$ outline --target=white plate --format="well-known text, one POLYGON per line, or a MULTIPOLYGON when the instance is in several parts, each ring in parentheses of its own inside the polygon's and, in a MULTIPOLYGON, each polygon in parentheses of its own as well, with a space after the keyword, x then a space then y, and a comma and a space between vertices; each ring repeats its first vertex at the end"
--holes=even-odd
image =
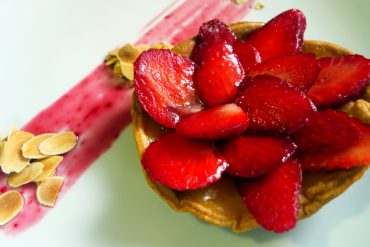
MULTIPOLYGON (((201 222, 191 215, 174 212, 145 184, 129 127, 110 150, 99 159, 82 177, 73 188, 41 222, 31 229, 11 239, 0 233, 0 246, 162 246, 327 246, 370 246, 370 199, 369 195, 370 181, 369 173, 359 182, 312 217, 299 223, 297 227, 289 233, 278 235, 260 229, 244 234, 238 234, 201 222)), ((143 0, 139 1, 123 0, 62 0, 0 0, 0 7, 0 128, 5 132, 13 126, 21 126, 35 114, 51 103, 81 79, 100 62, 106 53, 120 44, 136 40, 142 27, 171 2, 171 0, 143 0)), ((265 0, 265 9, 258 11, 253 10, 245 20, 265 21, 282 11, 294 7, 303 10, 308 20, 306 38, 326 40, 335 42, 366 56, 370 56, 370 39, 369 24, 370 2, 366 0, 340 1, 335 0, 265 0)))

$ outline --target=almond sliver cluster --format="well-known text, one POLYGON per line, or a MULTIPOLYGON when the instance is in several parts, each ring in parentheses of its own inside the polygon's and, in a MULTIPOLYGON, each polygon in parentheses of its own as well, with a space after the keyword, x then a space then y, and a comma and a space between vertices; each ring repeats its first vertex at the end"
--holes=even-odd
POLYGON ((16 190, 25 184, 34 183, 37 185, 37 190, 36 195, 39 203, 44 206, 53 207, 63 183, 63 177, 56 176, 58 165, 64 160, 62 155, 69 152, 77 145, 78 139, 76 135, 72 132, 54 133, 48 133, 35 136, 27 131, 23 131, 13 128, 6 139, 0 139, 0 167, 3 175, 7 177, 7 183, 12 189, 0 195, 0 226, 12 220, 20 211, 23 207, 24 202, 21 193, 16 190))

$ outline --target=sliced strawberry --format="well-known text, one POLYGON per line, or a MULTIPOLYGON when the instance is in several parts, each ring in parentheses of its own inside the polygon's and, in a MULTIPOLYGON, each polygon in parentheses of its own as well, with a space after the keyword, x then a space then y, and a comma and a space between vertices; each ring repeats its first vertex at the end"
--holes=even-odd
POLYGON ((205 23, 200 27, 199 32, 197 38, 197 42, 193 50, 191 59, 197 64, 200 64, 203 58, 206 53, 207 49, 215 44, 226 42, 228 44, 232 45, 236 41, 237 37, 228 26, 224 23, 216 19, 210 21, 205 23))
POLYGON ((252 45, 259 51, 262 61, 262 62, 274 57, 278 57, 288 55, 297 54, 302 52, 304 32, 306 28, 306 21, 305 17, 301 11, 296 9, 291 9, 280 14, 271 20, 258 30, 248 36, 246 42, 252 45))
POLYGON ((336 150, 344 148, 358 142, 359 138, 359 130, 352 124, 353 120, 344 113, 329 109, 325 110, 319 111, 311 117, 306 125, 291 136, 294 143, 298 145, 299 149, 304 152, 309 152, 319 150, 336 150))
POLYGON ((201 100, 208 106, 213 106, 229 102, 233 100, 237 92, 237 88, 244 78, 244 71, 242 66, 239 61, 238 57, 233 52, 231 46, 224 42, 215 44, 209 48, 203 58, 199 68, 196 74, 197 87, 201 100))
POLYGON ((358 142, 347 147, 339 150, 329 151, 319 151, 299 154, 299 160, 301 161, 303 169, 313 171, 324 170, 347 169, 354 167, 361 166, 370 165, 370 126, 361 122, 357 119, 352 118, 352 124, 359 130, 359 138, 358 142))
POLYGON ((313 54, 307 54, 303 55, 292 55, 270 59, 267 61, 254 67, 248 72, 248 76, 254 77, 255 76, 264 74, 274 76, 284 80, 298 89, 304 92, 308 91, 313 83, 316 79, 320 70, 319 65, 313 54))
POLYGON ((313 114, 316 110, 315 106, 312 103, 305 95, 304 93, 280 79, 271 76, 263 75, 255 77, 246 83, 236 102, 239 105, 247 112, 251 120, 250 128, 255 130, 262 131, 275 132, 288 134, 292 133, 302 127, 313 114))
POLYGON ((211 142, 204 142, 186 138, 176 133, 170 133, 161 137, 149 145, 142 157, 142 164, 147 173, 149 178, 153 181, 159 182, 173 189, 180 190, 190 190, 204 187, 220 179, 223 171, 227 168, 227 164, 223 158, 218 153, 214 146, 211 142))
POLYGON ((184 135, 188 137, 209 140, 213 140, 222 139, 238 135, 245 131, 249 123, 249 118, 242 108, 233 103, 223 105, 208 109, 197 113, 189 117, 185 118, 176 125, 176 131, 180 134, 184 135))
POLYGON ((243 136, 239 136, 219 145, 219 150, 229 164, 227 172, 234 176, 247 177, 255 177, 268 172, 278 165, 286 161, 296 150, 296 146, 291 141, 287 139, 269 136, 264 136, 247 135, 243 136))
POLYGON ((265 229, 279 233, 292 229, 296 224, 299 205, 298 197, 301 190, 302 178, 302 171, 299 163, 293 160, 288 160, 280 166, 264 176, 250 180, 245 180, 237 184, 238 190, 242 198, 244 204, 252 215, 256 220, 258 224, 262 225, 265 229))
POLYGON ((190 59, 172 53, 168 50, 150 50, 142 53, 135 63, 134 68, 135 73, 134 82, 136 94, 139 101, 146 112, 157 122, 167 127, 174 127, 180 118, 193 113, 201 109, 201 105, 195 93, 193 80, 193 76, 195 65, 190 59))
POLYGON ((259 53, 256 48, 255 48, 249 44, 240 39, 238 39, 234 44, 233 48, 235 53, 236 53, 243 67, 245 72, 247 72, 253 67, 257 64, 261 62, 261 59, 259 53))
POLYGON ((356 96, 364 90, 369 83, 370 77, 370 60, 360 55, 348 55, 344 56, 340 56, 323 58, 319 61, 321 69, 317 79, 311 89, 309 90, 308 95, 317 106, 335 106, 346 102, 356 96))

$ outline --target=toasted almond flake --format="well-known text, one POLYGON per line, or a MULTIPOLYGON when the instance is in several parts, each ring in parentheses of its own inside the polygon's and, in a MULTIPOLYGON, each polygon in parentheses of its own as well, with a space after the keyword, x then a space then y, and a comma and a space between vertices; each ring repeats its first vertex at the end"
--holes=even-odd
POLYGON ((39 148, 39 150, 42 154, 47 155, 58 155, 66 153, 70 151, 76 146, 78 137, 73 133, 71 132, 65 132, 56 135, 40 143, 39 148))
POLYGON ((230 0, 233 2, 239 5, 242 4, 244 4, 249 1, 247 0, 230 0))
MULTIPOLYGON (((2 141, 0 144, 0 161, 1 159, 2 154, 6 141, 2 141)), ((1 163, 0 165, 1 167, 1 163)))
POLYGON ((109 54, 109 56, 106 60, 105 64, 108 66, 109 66, 116 63, 118 60, 116 56, 110 56, 109 54))
POLYGON ((165 42, 163 42, 159 43, 153 44, 149 46, 149 49, 172 49, 173 47, 174 46, 170 44, 165 42))
POLYGON ((0 195, 0 226, 1 226, 12 220, 22 209, 24 204, 24 201, 22 195, 17 191, 9 191, 0 195))
POLYGON ((55 175, 55 170, 58 165, 62 162, 63 158, 62 156, 53 156, 37 161, 44 165, 42 173, 37 177, 33 180, 36 182, 40 182, 46 178, 51 176, 55 175))
POLYGON ((122 75, 126 78, 131 81, 133 81, 134 77, 134 68, 132 63, 128 63, 123 61, 120 61, 120 68, 122 75))
POLYGON ((27 183, 31 182, 43 172, 43 167, 44 167, 43 163, 39 162, 36 162, 32 163, 24 169, 19 173, 13 173, 8 176, 8 185, 12 187, 18 187, 27 183))
POLYGON ((262 1, 258 1, 255 5, 255 7, 254 5, 255 10, 260 10, 264 8, 264 3, 262 1))
POLYGON ((12 172, 16 172, 18 173, 24 169, 27 165, 31 159, 24 158, 22 154, 21 149, 24 143, 31 139, 33 136, 32 134, 24 131, 20 131, 16 129, 12 129, 8 137, 8 139, 3 148, 3 152, 1 157, 0 164, 4 173, 8 174, 12 172))
POLYGON ((56 201, 58 196, 58 194, 63 183, 64 179, 63 177, 55 176, 47 178, 40 183, 37 188, 36 195, 38 200, 40 204, 50 207, 54 207, 56 201))
POLYGON ((117 56, 117 57, 119 61, 133 64, 138 57, 141 53, 142 51, 136 47, 131 44, 127 44, 118 49, 117 56))
POLYGON ((30 159, 39 159, 47 157, 46 155, 40 153, 39 148, 40 143, 56 135, 57 134, 48 133, 46 134, 42 134, 34 137, 25 143, 23 145, 21 149, 24 157, 30 159))

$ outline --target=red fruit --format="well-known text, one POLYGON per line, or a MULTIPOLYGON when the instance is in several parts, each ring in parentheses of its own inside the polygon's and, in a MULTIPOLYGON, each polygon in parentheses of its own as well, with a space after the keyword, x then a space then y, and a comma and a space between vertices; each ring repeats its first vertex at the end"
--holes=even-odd
POLYGON ((191 59, 197 64, 200 64, 203 58, 207 51, 207 49, 215 44, 222 43, 226 43, 232 45, 236 41, 237 37, 228 26, 224 23, 216 19, 207 22, 202 24, 199 31, 197 38, 197 43, 193 50, 191 59))
POLYGON ((258 136, 248 135, 246 136, 239 136, 233 139, 219 145, 220 152, 229 164, 227 172, 234 176, 247 177, 255 177, 268 172, 278 165, 286 161, 295 151, 296 147, 290 140, 282 138, 266 136, 258 136))
POLYGON ((358 129, 359 133, 359 138, 358 142, 347 147, 339 150, 329 151, 321 151, 305 153, 300 154, 299 159, 301 161, 303 169, 312 171, 325 170, 348 169, 353 167, 370 165, 370 126, 361 122, 357 119, 351 119, 354 126, 358 129))
POLYGON ((317 109, 315 107, 305 94, 282 80, 271 76, 263 75, 254 78, 250 81, 248 81, 236 101, 236 103, 246 111, 251 119, 250 128, 255 130, 262 131, 275 132, 288 134, 292 133, 302 127, 317 109))
POLYGON ((298 145, 299 149, 304 152, 309 152, 319 150, 336 150, 344 148, 358 142, 359 138, 359 130, 352 124, 353 120, 344 113, 329 109, 320 111, 319 111, 311 117, 306 125, 291 136, 294 143, 298 145))
POLYGON ((251 180, 244 180, 236 185, 242 198, 244 204, 255 219, 258 224, 262 225, 265 229, 279 233, 292 229, 296 224, 299 205, 298 197, 301 190, 302 178, 302 172, 299 163, 293 160, 289 160, 269 173, 261 177, 251 180))
POLYGON ((347 55, 345 56, 340 56, 323 58, 319 61, 321 69, 317 79, 311 89, 309 90, 308 95, 317 106, 335 106, 348 101, 363 91, 369 83, 370 77, 370 60, 360 55, 347 55))
POLYGON ((261 62, 261 59, 259 53, 256 48, 255 48, 249 44, 240 39, 238 39, 234 44, 233 48, 235 53, 236 53, 243 67, 245 72, 247 72, 253 67, 257 64, 261 62))
POLYGON ((161 137, 149 145, 142 157, 142 164, 147 173, 148 177, 153 181, 158 182, 176 190, 189 190, 202 188, 220 179, 223 171, 227 168, 227 164, 223 158, 218 153, 214 146, 211 142, 205 142, 189 139, 176 133, 170 133, 161 137))
POLYGON ((267 23, 264 26, 248 36, 246 42, 250 44, 256 48, 260 54, 262 62, 274 57, 278 57, 288 55, 297 54, 302 52, 303 41, 304 32, 306 28, 306 19, 302 12, 296 9, 292 9, 282 13, 275 17, 267 23))
POLYGON ((313 54, 306 54, 304 55, 293 55, 275 58, 270 59, 267 61, 254 67, 248 72, 248 76, 254 77, 255 76, 264 74, 274 76, 281 79, 285 81, 304 92, 308 91, 313 83, 316 79, 320 70, 319 65, 313 54))
POLYGON ((201 139, 212 140, 222 139, 238 135, 245 131, 249 123, 249 119, 248 115, 244 112, 242 108, 233 103, 223 105, 208 109, 197 113, 180 121, 176 126, 176 131, 180 134, 184 135, 188 137, 201 139))
POLYGON ((237 57, 233 52, 231 46, 226 43, 218 43, 209 48, 203 58, 196 75, 197 88, 201 99, 207 106, 214 106, 232 101, 237 93, 237 88, 244 78, 244 71, 237 57))
POLYGON ((201 109, 201 105, 195 93, 194 87, 193 76, 195 65, 190 59, 172 53, 168 50, 150 50, 142 53, 136 61, 134 65, 134 71, 135 75, 134 82, 136 94, 139 101, 146 112, 157 122, 167 127, 173 128, 181 117, 191 114, 201 109))

